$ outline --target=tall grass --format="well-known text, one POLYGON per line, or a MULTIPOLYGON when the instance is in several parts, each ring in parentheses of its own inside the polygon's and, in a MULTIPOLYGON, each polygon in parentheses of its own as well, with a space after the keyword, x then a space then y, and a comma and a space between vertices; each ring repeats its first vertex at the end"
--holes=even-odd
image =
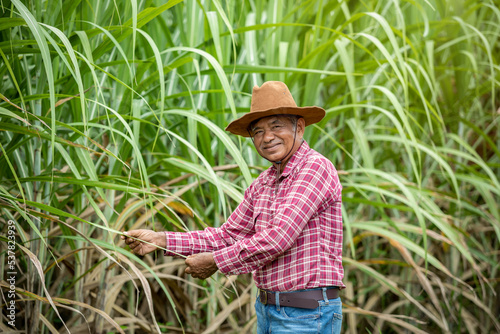
MULTIPOLYGON (((269 163, 259 157, 248 140, 227 135, 222 129, 233 119, 249 109, 251 87, 269 80, 285 80, 299 105, 318 105, 327 109, 326 119, 306 130, 306 141, 332 161, 340 171, 343 191, 345 289, 343 293, 345 333, 485 333, 500 331, 498 297, 500 162, 498 127, 500 108, 500 9, 496 1, 250 1, 132 0, 42 1, 6 0, 0 4, 0 46, 0 189, 2 266, 6 263, 7 221, 16 221, 16 257, 18 272, 16 284, 17 328, 29 333, 128 332, 250 332, 255 325, 253 306, 255 291, 249 275, 228 278, 220 274, 205 282, 183 276, 183 259, 133 256, 118 239, 121 231, 136 228, 183 231, 221 225, 242 198, 243 191, 269 163)), ((4 273, 0 284, 5 295, 9 288, 4 273)), ((4 320, 0 329, 9 330, 4 320)))

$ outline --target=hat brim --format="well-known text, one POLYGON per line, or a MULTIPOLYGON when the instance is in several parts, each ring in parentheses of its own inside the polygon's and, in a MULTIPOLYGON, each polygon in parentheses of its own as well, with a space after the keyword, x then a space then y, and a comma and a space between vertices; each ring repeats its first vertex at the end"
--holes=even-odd
POLYGON ((325 117, 325 109, 318 107, 312 106, 310 107, 282 107, 259 111, 250 112, 233 121, 227 126, 225 130, 233 134, 245 137, 250 137, 248 129, 249 125, 254 121, 258 119, 275 115, 294 115, 301 116, 304 120, 306 126, 319 122, 325 117))

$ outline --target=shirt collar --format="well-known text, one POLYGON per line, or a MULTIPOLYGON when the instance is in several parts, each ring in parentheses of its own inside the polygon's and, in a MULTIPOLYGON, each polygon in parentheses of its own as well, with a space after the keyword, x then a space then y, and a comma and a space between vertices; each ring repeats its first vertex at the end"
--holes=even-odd
MULTIPOLYGON (((282 173, 280 178, 286 178, 303 159, 310 150, 308 143, 304 140, 301 145, 286 164, 285 169, 282 173)), ((274 165, 273 164, 269 169, 268 179, 263 181, 266 183, 274 183, 276 176, 277 171, 274 165)))

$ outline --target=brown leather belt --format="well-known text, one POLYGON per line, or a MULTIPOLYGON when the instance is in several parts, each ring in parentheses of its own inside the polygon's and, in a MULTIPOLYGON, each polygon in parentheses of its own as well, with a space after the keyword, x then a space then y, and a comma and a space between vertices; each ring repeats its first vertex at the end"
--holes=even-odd
MULTIPOLYGON (((315 289, 317 290, 312 290, 292 292, 279 292, 279 305, 282 306, 294 307, 298 308, 313 309, 317 308, 319 305, 318 301, 324 299, 322 289, 315 289)), ((276 305, 276 293, 259 289, 260 302, 264 305, 276 305)), ((326 291, 327 299, 335 299, 339 297, 339 291, 338 287, 329 287, 326 291)))

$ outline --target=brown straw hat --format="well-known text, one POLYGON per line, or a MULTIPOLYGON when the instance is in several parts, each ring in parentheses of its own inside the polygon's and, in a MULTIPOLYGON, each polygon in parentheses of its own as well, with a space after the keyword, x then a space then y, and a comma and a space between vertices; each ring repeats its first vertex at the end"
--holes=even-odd
POLYGON ((297 106, 288 88, 285 83, 277 81, 270 81, 265 83, 260 87, 254 86, 252 94, 250 112, 233 121, 227 126, 225 130, 237 135, 245 137, 250 137, 248 130, 249 125, 254 121, 258 119, 274 115, 286 114, 291 115, 297 115, 304 118, 306 126, 319 122, 325 117, 325 109, 316 106, 304 107, 297 107, 297 106))

